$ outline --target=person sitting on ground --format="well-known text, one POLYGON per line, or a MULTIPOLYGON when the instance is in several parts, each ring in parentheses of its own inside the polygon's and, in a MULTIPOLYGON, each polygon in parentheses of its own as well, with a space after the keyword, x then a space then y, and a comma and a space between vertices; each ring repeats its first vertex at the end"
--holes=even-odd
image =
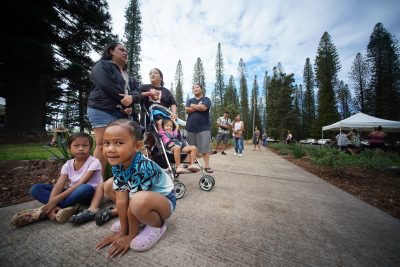
POLYGON ((372 148, 383 149, 385 145, 384 142, 385 137, 387 136, 385 132, 383 132, 383 128, 380 126, 379 125, 376 129, 369 134, 370 140, 370 147, 372 148))
POLYGON ((113 183, 113 188, 116 192, 116 204, 118 212, 120 227, 119 232, 114 233, 104 238, 96 245, 96 250, 109 246, 107 257, 109 259, 126 253, 131 248, 136 251, 145 251, 153 247, 165 233, 167 229, 167 225, 165 221, 169 218, 176 208, 176 198, 173 181, 169 175, 159 166, 154 162, 144 156, 140 151, 142 144, 142 130, 137 122, 122 119, 113 122, 106 127, 103 138, 103 153, 110 165, 112 165, 112 171, 114 176, 113 183), (139 234, 138 232, 140 223, 145 224, 145 228, 139 234))
POLYGON ((68 146, 73 158, 67 161, 62 167, 60 176, 55 185, 47 184, 36 184, 31 187, 30 192, 32 197, 45 205, 39 208, 27 210, 18 213, 12 218, 11 223, 18 227, 24 225, 48 218, 52 220, 56 220, 60 223, 66 222, 78 209, 80 204, 89 205, 95 192, 96 187, 102 182, 101 165, 99 160, 89 154, 93 145, 93 140, 90 135, 83 133, 78 133, 71 136, 68 142, 68 146), (68 187, 64 187, 67 181, 71 182, 68 187))
POLYGON ((342 151, 347 151, 348 138, 346 133, 343 131, 338 133, 340 134, 336 135, 336 140, 338 148, 342 151))
POLYGON ((179 125, 175 122, 169 119, 162 121, 162 124, 158 129, 161 135, 162 141, 165 146, 167 150, 171 151, 174 155, 175 164, 177 173, 183 173, 188 172, 181 165, 181 152, 189 154, 189 158, 190 164, 187 169, 192 172, 200 171, 200 168, 195 164, 195 160, 198 152, 196 146, 190 145, 184 146, 181 140, 178 139, 179 133, 179 125))
POLYGON ((225 150, 228 143, 229 135, 229 131, 232 127, 232 123, 230 119, 229 118, 229 112, 225 110, 222 117, 217 118, 218 131, 217 140, 216 151, 217 153, 221 142, 222 141, 223 142, 222 146, 222 150, 221 154, 226 156, 225 150))
POLYGON ((352 129, 347 135, 348 140, 347 149, 347 150, 350 154, 355 155, 361 152, 361 141, 357 132, 355 129, 352 129))
POLYGON ((63 137, 67 137, 68 135, 69 129, 64 126, 65 125, 60 125, 60 126, 54 129, 53 132, 53 136, 51 140, 48 145, 49 146, 57 146, 57 140, 60 136, 63 137))

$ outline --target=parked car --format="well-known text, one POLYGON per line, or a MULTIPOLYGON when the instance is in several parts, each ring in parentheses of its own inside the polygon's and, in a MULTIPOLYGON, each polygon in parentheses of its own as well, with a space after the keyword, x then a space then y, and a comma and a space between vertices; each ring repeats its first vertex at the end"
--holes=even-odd
POLYGON ((271 143, 275 142, 279 142, 279 140, 275 140, 274 138, 269 137, 268 136, 266 140, 269 142, 273 142, 271 143))
POLYGON ((318 143, 316 139, 311 138, 307 138, 307 139, 300 140, 299 143, 306 144, 317 145, 318 143))
POLYGON ((320 145, 330 145, 332 143, 331 139, 320 139, 316 142, 320 145))

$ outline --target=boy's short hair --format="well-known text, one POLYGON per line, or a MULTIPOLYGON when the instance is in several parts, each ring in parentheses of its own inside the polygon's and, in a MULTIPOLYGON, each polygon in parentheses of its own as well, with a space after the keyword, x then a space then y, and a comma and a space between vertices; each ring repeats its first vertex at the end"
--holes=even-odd
POLYGON ((136 122, 131 120, 125 119, 118 119, 108 124, 106 128, 113 126, 117 126, 117 125, 122 127, 129 131, 135 138, 137 141, 141 141, 143 137, 142 130, 141 126, 136 122))

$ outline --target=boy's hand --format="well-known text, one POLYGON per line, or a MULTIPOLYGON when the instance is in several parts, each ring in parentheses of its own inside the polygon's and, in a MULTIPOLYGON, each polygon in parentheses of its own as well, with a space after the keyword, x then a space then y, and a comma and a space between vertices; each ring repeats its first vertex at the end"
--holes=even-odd
POLYGON ((113 242, 110 247, 108 251, 108 257, 106 258, 110 259, 114 257, 119 255, 122 256, 129 250, 131 241, 133 240, 133 237, 125 235, 118 239, 113 242))

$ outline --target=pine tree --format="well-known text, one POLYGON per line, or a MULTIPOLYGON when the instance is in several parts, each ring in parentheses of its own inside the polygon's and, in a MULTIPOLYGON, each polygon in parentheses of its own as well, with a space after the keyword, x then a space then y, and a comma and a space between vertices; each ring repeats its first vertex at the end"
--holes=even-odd
POLYGON ((377 23, 375 26, 370 38, 367 49, 367 57, 371 67, 371 81, 370 86, 372 89, 373 95, 372 103, 373 115, 385 119, 400 120, 400 71, 399 52, 398 41, 383 27, 382 23, 377 23))
POLYGON ((216 70, 216 80, 214 89, 215 93, 216 100, 219 101, 214 105, 223 106, 224 100, 223 98, 225 94, 224 73, 223 75, 224 69, 224 65, 221 47, 221 43, 218 43, 218 46, 216 60, 215 66, 216 70))
POLYGON ((232 113, 230 114, 234 114, 238 112, 239 102, 239 100, 235 83, 233 75, 231 75, 229 79, 228 85, 227 85, 224 98, 224 102, 223 106, 228 108, 227 109, 232 113), (227 107, 230 106, 232 107, 227 107))
POLYGON ((198 84, 202 85, 204 95, 206 95, 206 86, 205 79, 204 68, 202 62, 200 58, 197 58, 197 60, 194 66, 194 69, 192 83, 194 84, 198 84))
POLYGON ((316 81, 318 89, 318 102, 316 128, 314 129, 318 132, 313 133, 314 136, 319 136, 322 130, 322 126, 328 125, 337 121, 340 117, 337 110, 335 94, 335 90, 338 84, 337 75, 341 67, 338 54, 329 34, 325 31, 320 41, 315 62, 315 67, 316 81))
POLYGON ((268 130, 267 119, 268 116, 267 111, 267 107, 268 97, 267 99, 268 93, 268 85, 270 78, 268 75, 268 74, 267 70, 264 75, 263 84, 263 96, 264 102, 263 107, 264 105, 264 110, 262 114, 263 114, 263 120, 262 118, 263 125, 266 130, 268 130))
POLYGON ((250 102, 251 100, 250 113, 250 118, 249 122, 252 126, 253 132, 255 128, 255 126, 258 126, 261 130, 261 123, 259 109, 259 102, 258 104, 259 98, 259 88, 257 80, 257 75, 255 75, 253 82, 252 92, 250 102))
POLYGON ((53 115, 60 109, 59 104, 64 105, 67 98, 60 98, 63 94, 63 89, 58 85, 69 84, 68 89, 75 90, 74 96, 78 101, 67 103, 78 107, 70 110, 78 110, 77 116, 80 126, 84 123, 83 119, 86 107, 85 98, 87 91, 88 73, 92 63, 88 55, 91 50, 99 51, 104 44, 103 40, 109 40, 111 29, 107 3, 105 0, 89 1, 84 2, 76 0, 66 1, 37 1, 16 0, 7 3, 8 7, 1 10, 13 13, 16 22, 12 28, 7 27, 1 32, 5 41, 2 45, 1 59, 4 77, 4 81, 0 82, 0 95, 6 98, 6 108, 5 131, 21 134, 26 133, 44 133, 47 114, 53 115), (18 81, 29 81, 29 87, 24 83, 14 83, 18 81))
POLYGON ((299 85, 295 85, 294 88, 293 103, 294 123, 293 135, 298 137, 296 139, 302 138, 304 134, 303 131, 303 123, 302 116, 303 118, 302 107, 302 86, 301 84, 299 85))
POLYGON ((126 40, 124 44, 128 52, 129 61, 127 71, 140 85, 142 80, 140 73, 140 65, 141 59, 140 55, 141 49, 140 42, 141 44, 141 36, 142 30, 141 26, 142 20, 140 9, 140 6, 138 0, 130 0, 128 8, 126 9, 125 16, 126 21, 125 26, 125 31, 124 36, 126 40))
POLYGON ((348 85, 346 84, 341 80, 338 87, 337 93, 337 97, 339 105, 339 109, 341 117, 341 119, 344 119, 350 116, 351 115, 350 108, 352 100, 350 91, 348 85))
POLYGON ((288 75, 284 73, 280 63, 273 68, 273 74, 270 80, 268 85, 267 108, 267 124, 271 135, 275 137, 279 136, 282 141, 287 130, 292 130, 294 125, 293 101, 294 85, 294 73, 288 75))
POLYGON ((355 94, 355 99, 354 104, 356 111, 360 111, 364 113, 369 113, 373 112, 367 108, 372 105, 367 105, 368 101, 368 93, 371 91, 368 89, 369 77, 369 71, 368 62, 362 57, 361 53, 357 53, 355 60, 354 60, 349 73, 349 78, 353 83, 355 94))
POLYGON ((312 125, 315 119, 315 112, 316 110, 315 106, 314 85, 314 75, 311 64, 309 58, 307 58, 304 68, 303 75, 304 92, 303 103, 303 109, 304 117, 303 121, 304 129, 304 137, 309 137, 311 133, 312 125))
POLYGON ((253 135, 252 134, 252 128, 251 130, 252 125, 249 125, 250 121, 249 112, 248 95, 247 78, 246 80, 247 73, 247 69, 245 64, 242 58, 240 58, 238 69, 239 79, 240 105, 240 112, 242 120, 243 121, 245 125, 244 138, 248 138, 253 135))
POLYGON ((175 90, 175 97, 177 105, 177 114, 178 118, 185 118, 185 112, 183 100, 183 70, 181 62, 181 60, 178 60, 175 76, 176 89, 175 90))

